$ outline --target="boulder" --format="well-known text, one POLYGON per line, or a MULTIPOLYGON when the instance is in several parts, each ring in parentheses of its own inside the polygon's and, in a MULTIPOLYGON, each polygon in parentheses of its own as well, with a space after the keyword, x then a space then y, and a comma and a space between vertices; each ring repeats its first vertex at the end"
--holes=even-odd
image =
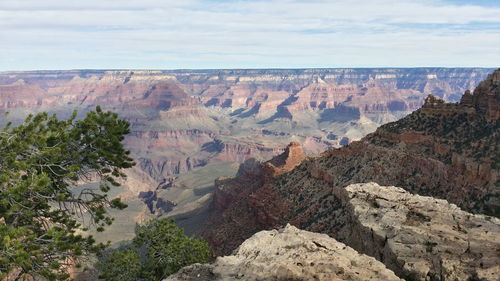
POLYGON ((292 225, 288 225, 280 230, 261 231, 245 241, 231 256, 220 257, 212 264, 196 264, 182 269, 176 274, 167 278, 166 281, 217 280, 241 280, 245 281, 270 280, 385 280, 401 280, 391 271, 387 269, 384 265, 373 258, 362 254, 326 235, 300 230, 292 225))

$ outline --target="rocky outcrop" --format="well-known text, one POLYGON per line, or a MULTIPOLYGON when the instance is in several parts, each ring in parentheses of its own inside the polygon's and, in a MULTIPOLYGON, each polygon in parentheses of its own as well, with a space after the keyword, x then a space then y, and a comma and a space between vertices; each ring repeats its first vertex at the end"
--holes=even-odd
POLYGON ((270 160, 267 164, 271 167, 272 173, 274 175, 283 171, 288 171, 294 168, 302 162, 306 157, 303 149, 299 142, 293 142, 288 145, 283 153, 277 156, 270 160), (282 171, 276 171, 276 169, 280 169, 282 171))
POLYGON ((312 233, 287 225, 284 229, 259 232, 248 239, 230 256, 220 257, 212 264, 196 264, 182 269, 176 274, 167 278, 166 281, 197 280, 243 280, 247 281, 268 280, 353 280, 401 280, 391 271, 382 264, 373 258, 360 254, 351 248, 323 234, 312 233))
MULTIPOLYGON (((325 235, 313 234, 288 226, 283 230, 263 231, 256 234, 246 241, 235 251, 233 256, 218 258, 214 265, 197 265, 183 269, 169 280, 202 280, 195 277, 199 274, 208 280, 240 279, 245 280, 309 280, 316 278, 320 280, 348 280, 349 275, 338 275, 339 271, 347 274, 348 269, 340 270, 339 264, 358 266, 361 259, 352 257, 353 252, 349 247, 376 259, 384 264, 398 276, 406 280, 422 281, 473 280, 496 280, 500 272, 500 259, 498 255, 500 248, 500 220, 493 217, 468 213, 444 200, 412 194, 399 187, 389 186, 381 186, 375 183, 351 184, 344 188, 331 188, 330 193, 331 202, 327 204, 323 203, 317 210, 317 214, 329 213, 330 217, 322 219, 322 223, 330 223, 330 235, 348 246, 343 245, 325 235), (330 257, 323 255, 333 249, 343 249, 330 257), (314 237, 308 241, 303 242, 305 237, 314 237), (340 248, 335 246, 331 243, 340 244, 340 248), (316 262, 316 257, 323 262, 316 262), (308 266, 312 260, 314 265, 308 266)), ((369 272, 361 272, 355 269, 360 274, 352 275, 363 280, 391 280, 392 272, 385 276, 374 276, 369 272)), ((363 268, 375 269, 379 263, 369 262, 370 266, 362 265, 363 268)), ((388 273, 378 267, 374 272, 388 273)))
POLYGON ((472 214, 461 210, 455 205, 443 200, 411 194, 401 188, 390 186, 380 186, 374 183, 348 185, 345 189, 333 188, 333 195, 340 200, 339 210, 331 210, 340 212, 333 222, 338 225, 335 237, 362 253, 375 257, 400 276, 408 280, 497 280, 500 273, 500 220, 493 217, 472 214))
POLYGON ((271 228, 283 219, 282 216, 286 213, 279 210, 286 210, 287 206, 278 201, 279 197, 272 189, 271 184, 275 178, 290 171, 303 161, 306 157, 302 148, 299 143, 291 143, 283 153, 266 162, 261 163, 253 159, 248 160, 240 166, 237 179, 222 178, 215 181, 215 188, 212 205, 212 211, 210 215, 211 225, 221 226, 205 232, 204 236, 208 238, 213 245, 218 245, 214 249, 214 254, 219 255, 233 249, 252 234, 261 229, 271 228))
POLYGON ((162 198, 158 198, 158 195, 156 190, 152 191, 142 192, 139 194, 139 198, 147 205, 148 210, 151 214, 162 215, 162 214, 170 212, 177 204, 168 200, 162 198))
POLYGON ((477 88, 476 88, 472 97, 472 103, 471 105, 475 107, 477 111, 485 114, 487 120, 496 120, 500 119, 500 69, 493 73, 489 75, 487 79, 479 84, 477 88))

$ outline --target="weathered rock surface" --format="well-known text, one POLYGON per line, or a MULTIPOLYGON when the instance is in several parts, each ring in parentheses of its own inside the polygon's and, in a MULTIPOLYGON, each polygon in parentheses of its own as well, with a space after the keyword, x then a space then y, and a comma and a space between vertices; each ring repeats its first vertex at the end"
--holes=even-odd
POLYGON ((247 281, 268 280, 377 280, 401 280, 391 271, 387 269, 384 265, 373 258, 360 254, 351 248, 326 235, 300 230, 288 224, 284 229, 259 232, 248 239, 231 256, 219 257, 213 264, 207 265, 196 264, 182 269, 176 274, 167 278, 166 281, 197 280, 243 280, 247 281))
POLYGON ((382 262, 399 276, 409 280, 497 280, 500 275, 500 220, 496 218, 468 213, 444 200, 410 194, 400 187, 380 186, 374 183, 348 185, 345 189, 334 188, 333 193, 340 201, 339 215, 334 219, 337 226, 336 238, 362 253, 375 257, 382 262))
POLYGON ((500 119, 500 71, 497 71, 492 74, 490 74, 486 80, 481 82, 475 90, 472 97, 472 101, 471 105, 475 107, 478 111, 483 112, 486 116, 486 120, 496 120, 500 119))
POLYGON ((406 280, 423 281, 471 280, 496 281, 500 273, 500 220, 493 217, 468 213, 444 200, 412 194, 399 187, 389 186, 381 186, 375 183, 352 184, 344 188, 332 188, 330 193, 336 204, 322 206, 318 213, 327 212, 333 215, 328 221, 332 227, 332 235, 347 246, 327 236, 300 230, 290 225, 281 230, 263 231, 254 235, 243 243, 231 256, 218 258, 214 265, 196 265, 182 269, 179 273, 166 280, 397 280, 393 273, 380 267, 380 265, 351 249, 375 258, 384 264, 398 276, 406 280), (358 266, 366 270, 361 271, 358 266))

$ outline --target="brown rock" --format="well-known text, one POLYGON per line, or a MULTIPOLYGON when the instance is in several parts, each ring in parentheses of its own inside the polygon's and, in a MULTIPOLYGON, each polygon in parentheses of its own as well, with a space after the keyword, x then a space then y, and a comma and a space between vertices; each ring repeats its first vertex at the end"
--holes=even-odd
POLYGON ((474 91, 473 97, 473 104, 476 108, 479 113, 485 114, 487 120, 498 120, 500 117, 500 69, 489 75, 487 79, 481 82, 478 86, 474 91))

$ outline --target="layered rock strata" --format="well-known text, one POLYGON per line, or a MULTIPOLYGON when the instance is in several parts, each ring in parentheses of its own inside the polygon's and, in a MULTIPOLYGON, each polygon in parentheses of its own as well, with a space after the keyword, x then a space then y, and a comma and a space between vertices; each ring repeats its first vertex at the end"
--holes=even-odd
POLYGON ((269 70, 179 70, 175 71, 119 70, 114 71, 96 70, 10 72, 0 72, 0 111, 11 111, 11 116, 21 118, 27 113, 46 111, 68 116, 75 108, 83 112, 98 105, 115 111, 131 122, 134 135, 141 135, 141 140, 131 136, 128 145, 147 173, 159 181, 172 174, 180 173, 216 161, 243 161, 251 157, 261 157, 268 159, 275 155, 278 148, 292 141, 300 141, 309 153, 317 153, 331 147, 344 145, 374 130, 380 124, 397 119, 419 107, 425 94, 434 93, 448 100, 456 100, 460 93, 478 83, 489 70, 474 68, 464 69, 418 68, 414 69, 321 69, 269 70), (250 155, 241 157, 238 150, 225 150, 216 155, 203 151, 203 146, 216 139, 198 143, 206 133, 219 137, 236 138, 223 142, 229 145, 240 142, 247 138, 251 140, 245 148, 250 155), (162 139, 148 139, 147 134, 158 132, 181 135, 186 131, 190 131, 168 147, 178 152, 173 155, 163 155, 155 159, 150 155, 158 155, 170 141, 169 137, 162 139), (263 146, 270 148, 268 152, 261 152, 263 146))
MULTIPOLYGON (((0 112, 9 111, 8 117, 0 120, 2 124, 9 120, 21 120, 29 113, 44 111, 57 114, 62 118, 68 117, 76 109, 82 115, 97 105, 116 112, 123 118, 131 122, 131 134, 124 140, 142 171, 129 175, 133 186, 127 186, 126 200, 135 200, 132 195, 155 190, 157 185, 173 175, 185 173, 204 167, 210 168, 227 161, 243 162, 251 158, 267 160, 282 152, 285 145, 291 142, 301 142, 306 153, 319 153, 329 148, 344 146, 372 132, 381 124, 399 119, 420 106, 430 92, 447 101, 457 101, 462 92, 477 85, 491 70, 474 68, 417 68, 413 69, 347 69, 207 70, 146 71, 124 70, 115 71, 95 70, 10 72, 0 72, 0 112)), ((461 153, 457 153, 450 157, 468 178, 488 177, 491 173, 487 165, 461 153)), ((272 224, 279 217, 272 214, 272 210, 260 211, 266 196, 277 193, 266 187, 267 192, 253 194, 251 206, 258 213, 259 221, 265 225, 272 224)), ((482 94, 464 101, 469 110, 484 112, 487 120, 494 120, 497 113, 494 101, 484 103, 482 94)), ((161 199, 176 204, 170 212, 176 212, 196 196, 188 198, 170 197, 161 199)), ((474 196, 483 197, 491 191, 484 189, 484 181, 474 183, 474 196)), ((470 189, 460 185, 443 197, 455 193, 458 200, 470 189)), ((498 85, 493 82, 480 87, 488 92, 498 85)), ((447 151, 447 144, 440 144, 435 147, 441 152, 447 151)), ((213 178, 223 173, 214 169, 213 178)), ((436 108, 428 108, 427 113, 436 112, 436 108)), ((211 187, 206 187, 206 192, 211 193, 211 187)), ((488 203, 489 209, 495 205, 488 203)), ((347 183, 340 180, 339 185, 347 183)))

